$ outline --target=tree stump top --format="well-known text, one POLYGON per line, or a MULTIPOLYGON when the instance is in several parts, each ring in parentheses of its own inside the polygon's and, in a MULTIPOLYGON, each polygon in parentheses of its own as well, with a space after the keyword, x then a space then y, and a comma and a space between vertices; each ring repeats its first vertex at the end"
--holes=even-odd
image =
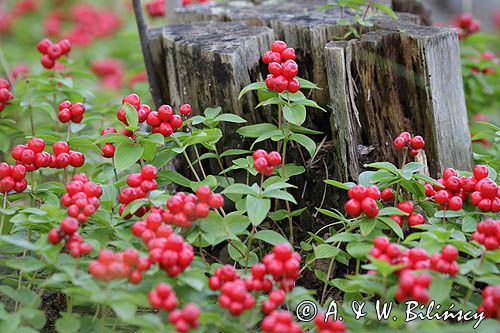
POLYGON ((219 53, 232 53, 246 43, 247 38, 253 38, 263 33, 271 33, 270 29, 266 27, 250 26, 240 22, 198 22, 195 24, 181 24, 165 26, 162 31, 163 38, 171 40, 178 44, 189 44, 201 50, 216 51, 219 53))

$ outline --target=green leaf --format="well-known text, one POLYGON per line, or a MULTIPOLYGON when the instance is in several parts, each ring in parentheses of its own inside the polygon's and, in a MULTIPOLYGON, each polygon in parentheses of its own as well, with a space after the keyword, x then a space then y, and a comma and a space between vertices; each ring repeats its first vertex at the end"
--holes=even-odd
POLYGON ((432 295, 432 299, 438 304, 445 300, 449 299, 450 294, 453 280, 448 278, 443 279, 439 277, 434 277, 430 287, 429 290, 429 294, 432 295))
POLYGON ((16 238, 12 236, 3 235, 5 236, 0 236, 0 241, 1 241, 14 245, 23 249, 30 250, 35 250, 35 245, 30 242, 26 240, 17 238, 16 238))
POLYGON ((339 182, 335 180, 325 180, 324 182, 329 185, 346 190, 349 190, 350 188, 350 186, 349 186, 344 183, 339 182))
POLYGON ((207 119, 214 119, 219 115, 222 110, 222 108, 220 107, 216 107, 214 108, 206 108, 204 111, 204 115, 205 115, 207 119))
POLYGON ((241 155, 248 154, 249 152, 248 150, 238 149, 229 149, 227 150, 226 150, 220 154, 220 157, 232 156, 237 155, 241 155))
POLYGON ((340 232, 342 233, 338 233, 330 237, 325 241, 326 243, 341 242, 351 242, 357 239, 356 235, 349 232, 340 232))
POLYGON ((258 124, 241 127, 236 132, 242 136, 250 138, 257 138, 262 135, 268 132, 273 131, 278 129, 275 125, 268 123, 261 123, 263 124, 258 124))
POLYGON ((406 164, 402 170, 402 177, 408 180, 410 180, 411 179, 413 174, 418 171, 424 168, 424 165, 420 163, 415 162, 411 162, 407 164, 406 164))
POLYGON ((462 220, 462 231, 465 232, 475 232, 477 229, 478 220, 471 216, 465 216, 462 220))
POLYGON ((347 244, 346 251, 352 256, 357 259, 366 259, 368 254, 373 246, 373 245, 369 243, 359 242, 352 242, 347 244))
POLYGON ((378 216, 386 216, 395 215, 406 216, 409 214, 395 207, 385 207, 380 210, 378 216))
POLYGON ((322 89, 319 87, 315 84, 305 79, 298 77, 296 77, 300 84, 300 88, 303 89, 322 89))
POLYGON ((296 200, 295 199, 290 193, 280 190, 274 190, 270 191, 266 191, 264 194, 265 197, 283 200, 293 202, 291 203, 297 204, 296 200))
POLYGON ((310 155, 311 156, 313 156, 316 150, 316 143, 310 138, 305 135, 301 134, 293 134, 291 135, 290 136, 290 140, 294 141, 306 148, 310 155))
POLYGON ((115 166, 118 171, 122 171, 127 169, 132 166, 141 158, 144 151, 144 147, 134 145, 133 143, 122 142, 117 146, 114 159, 115 159, 115 166))
POLYGON ((62 317, 57 320, 55 326, 57 332, 62 333, 69 333, 78 332, 80 328, 81 324, 80 321, 80 317, 78 314, 72 313, 61 313, 62 317))
POLYGON ((395 221, 388 217, 383 216, 380 216, 379 218, 378 216, 378 220, 382 222, 391 228, 397 235, 400 239, 404 239, 404 235, 402 230, 401 228, 395 221))
POLYGON ((283 106, 283 115, 286 121, 296 125, 302 125, 306 118, 306 108, 302 105, 296 105, 291 108, 287 106, 283 106))
POLYGON ((327 244, 321 244, 314 248, 314 254, 316 259, 320 259, 331 258, 335 257, 340 251, 338 248, 327 244))
POLYGON ((255 90, 267 90, 267 88, 265 82, 257 82, 248 85, 242 89, 238 97, 238 99, 241 99, 241 97, 250 91, 255 90))
POLYGON ((225 189, 222 193, 223 194, 240 194, 257 195, 258 193, 251 187, 245 184, 237 183, 232 185, 231 185, 225 189))
POLYGON ((267 215, 270 209, 271 203, 271 199, 259 198, 255 197, 251 195, 247 195, 246 200, 246 207, 247 213, 252 224, 256 226, 263 222, 267 215))
POLYGON ((371 6, 376 8, 384 12, 389 15, 389 16, 395 20, 399 19, 398 18, 396 14, 391 8, 384 4, 376 3, 372 3, 371 6))
POLYGON ((292 103, 292 107, 298 105, 302 105, 304 106, 316 108, 321 110, 325 112, 327 112, 325 109, 318 105, 315 101, 307 99, 300 99, 302 100, 298 100, 292 103))
POLYGON ((263 106, 274 105, 286 105, 286 102, 279 97, 274 97, 267 99, 259 103, 255 108, 258 108, 263 106))
POLYGON ((24 256, 26 257, 15 258, 11 259, 6 262, 6 265, 11 268, 18 270, 22 270, 24 272, 31 272, 35 271, 40 270, 46 266, 44 263, 37 259, 33 257, 29 256, 24 256))
POLYGON ((239 123, 243 123, 247 122, 246 120, 239 116, 235 114, 222 114, 215 118, 214 121, 219 122, 224 122, 239 123))
POLYGON ((138 124, 138 113, 136 109, 131 105, 129 103, 125 103, 123 106, 124 111, 125 111, 127 123, 128 123, 128 127, 135 128, 137 128, 138 124))
POLYGON ((376 225, 377 221, 377 219, 373 218, 364 218, 366 219, 362 219, 359 225, 362 236, 366 237, 367 236, 372 232, 376 225))
POLYGON ((289 243, 286 238, 285 238, 280 234, 274 231, 270 230, 263 230, 256 233, 255 232, 254 238, 261 240, 272 245, 280 244, 284 243, 289 244, 289 243))
POLYGON ((366 167, 384 170, 394 174, 394 175, 398 175, 400 174, 398 168, 391 163, 387 162, 374 162, 376 163, 372 163, 364 165, 366 167))
POLYGON ((121 319, 126 321, 131 319, 134 318, 137 308, 137 306, 133 304, 124 302, 116 303, 112 302, 111 307, 117 316, 121 319))
POLYGON ((127 142, 132 143, 132 140, 128 137, 121 134, 114 133, 110 133, 102 136, 100 138, 93 142, 94 144, 113 143, 118 143, 127 142))
POLYGON ((380 260, 372 257, 371 262, 376 269, 380 274, 384 276, 388 276, 402 267, 404 267, 404 264, 396 265, 392 265, 386 261, 384 260, 380 260))

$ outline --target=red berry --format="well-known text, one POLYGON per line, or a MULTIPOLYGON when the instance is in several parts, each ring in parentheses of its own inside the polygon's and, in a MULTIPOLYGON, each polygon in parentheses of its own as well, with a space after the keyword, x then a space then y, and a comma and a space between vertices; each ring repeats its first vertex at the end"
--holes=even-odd
POLYGON ((189 116, 192 112, 192 109, 190 104, 183 104, 180 108, 180 113, 185 116, 189 116))
POLYGON ((66 234, 71 235, 75 233, 78 229, 79 225, 78 221, 72 218, 65 218, 61 223, 61 231, 66 234))
POLYGON ((391 188, 387 188, 383 190, 382 190, 381 194, 381 198, 385 201, 389 201, 394 199, 394 192, 391 188))
POLYGON ((364 213, 370 218, 372 218, 378 215, 379 209, 377 203, 373 198, 367 197, 362 202, 361 206, 364 213))
POLYGON ((421 136, 414 136, 411 140, 410 142, 412 149, 419 150, 424 148, 425 144, 425 142, 421 136))
POLYGON ((130 94, 128 95, 123 97, 122 101, 122 105, 125 105, 123 104, 127 103, 135 107, 135 108, 139 108, 140 106, 140 99, 138 95, 136 94, 130 94))
POLYGON ((154 180, 157 176, 157 168, 152 165, 146 165, 142 167, 141 172, 142 178, 146 180, 154 180))
POLYGON ((285 42, 281 41, 276 41, 272 43, 271 47, 271 51, 280 53, 281 52, 287 48, 287 44, 285 42))
POLYGON ((347 201, 344 207, 346 213, 352 217, 356 217, 360 215, 361 211, 361 202, 355 199, 351 199, 347 201))
POLYGON ((473 170, 474 178, 479 181, 480 180, 484 178, 488 177, 489 171, 486 165, 476 165, 473 170))

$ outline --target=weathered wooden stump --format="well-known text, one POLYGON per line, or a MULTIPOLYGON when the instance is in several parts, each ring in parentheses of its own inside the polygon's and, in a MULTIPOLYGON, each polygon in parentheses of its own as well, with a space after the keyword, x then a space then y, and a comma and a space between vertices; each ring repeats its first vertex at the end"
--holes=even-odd
MULTIPOLYGON (((426 152, 417 158, 428 166, 429 174, 436 176, 444 167, 451 166, 461 169, 469 169, 471 165, 471 149, 462 83, 458 40, 453 30, 420 26, 421 16, 399 12, 397 21, 381 14, 372 18, 373 26, 369 27, 341 24, 340 18, 353 18, 353 13, 336 9, 319 12, 315 9, 326 1, 313 0, 289 3, 285 5, 261 4, 195 6, 180 10, 176 18, 183 23, 149 31, 149 41, 157 80, 163 101, 172 104, 191 103, 199 112, 207 107, 222 106, 224 111, 239 114, 251 122, 270 120, 269 115, 253 108, 258 101, 250 94, 240 101, 236 100, 238 93, 245 85, 262 79, 267 70, 259 60, 261 54, 268 49, 273 38, 285 40, 290 46, 295 48, 300 69, 299 75, 318 84, 323 90, 306 92, 330 113, 311 111, 305 126, 322 131, 325 135, 317 137, 318 142, 323 140, 322 149, 313 161, 308 161, 309 173, 300 181, 306 184, 302 199, 312 206, 328 205, 336 199, 332 192, 319 191, 325 178, 336 178, 343 181, 356 179, 364 163, 381 160, 399 163, 401 158, 391 147, 392 139, 403 130, 424 135, 427 143, 426 152), (361 33, 361 37, 342 41, 342 37, 351 28, 361 33), (198 20, 212 21, 202 23, 198 20)), ((395 7, 402 6, 400 1, 393 0, 395 7)), ((418 12, 422 7, 407 7, 418 12)))

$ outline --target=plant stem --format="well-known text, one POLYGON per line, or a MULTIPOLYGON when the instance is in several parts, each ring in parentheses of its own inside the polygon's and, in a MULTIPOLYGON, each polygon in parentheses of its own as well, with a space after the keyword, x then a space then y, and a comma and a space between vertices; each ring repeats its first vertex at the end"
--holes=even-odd
POLYGON ((206 174, 203 167, 202 162, 201 162, 199 153, 197 148, 195 144, 194 146, 194 149, 200 169, 204 178, 207 178, 206 174))
MULTIPOLYGON (((463 302, 464 307, 466 306, 469 300, 472 295, 473 290, 474 288, 469 287, 464 298, 464 304, 463 302)), ((475 279, 474 277, 471 283, 474 287, 475 283, 475 279)))
POLYGON ((256 229, 255 226, 253 226, 250 234, 246 251, 245 258, 245 274, 247 273, 249 260, 249 255, 251 246, 253 241, 253 237, 255 233, 256 229))
POLYGON ((245 254, 232 242, 233 241, 228 239, 227 241, 239 254, 243 257, 245 257, 245 254))
POLYGON ((28 107, 28 110, 30 119, 31 133, 34 138, 35 136, 35 129, 33 115, 31 103, 28 107))
POLYGON ((67 133, 66 142, 69 142, 70 138, 71 130, 71 122, 68 122, 67 133))
POLYGON ((221 172, 223 172, 223 174, 227 182, 229 183, 229 180, 227 174, 224 170, 225 170, 223 165, 222 160, 217 149, 216 145, 214 145, 215 149, 216 159, 221 169, 221 172))
MULTIPOLYGON (((5 213, 6 212, 2 212, 2 216, 0 224, 0 236, 3 232, 3 230, 5 219, 5 213)), ((3 200, 2 208, 4 211, 6 210, 7 202, 7 193, 4 193, 3 200)))
POLYGON ((485 250, 480 258, 480 260, 478 264, 478 267, 476 268, 480 269, 481 266, 484 261, 486 253, 486 250, 485 250))
MULTIPOLYGON (((327 280, 329 280, 333 269, 333 267, 335 260, 335 255, 330 261, 330 262, 327 273, 327 280)), ((323 304, 324 300, 325 300, 328 284, 329 283, 325 282, 323 289, 320 303, 323 304)))
POLYGON ((119 178, 118 177, 117 171, 116 169, 114 155, 112 158, 113 170, 115 178, 115 179, 118 183, 119 178))

